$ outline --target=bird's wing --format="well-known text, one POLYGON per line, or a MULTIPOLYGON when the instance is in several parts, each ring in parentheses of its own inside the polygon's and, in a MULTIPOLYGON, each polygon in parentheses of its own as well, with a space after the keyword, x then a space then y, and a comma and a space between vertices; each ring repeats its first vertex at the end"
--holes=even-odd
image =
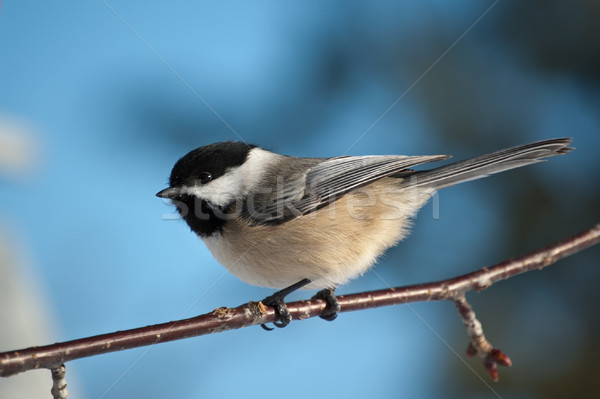
POLYGON ((405 156, 391 155, 389 156, 347 156, 328 159, 308 169, 304 174, 289 182, 284 182, 278 190, 275 201, 267 205, 258 216, 254 218, 257 224, 279 224, 314 211, 338 199, 348 192, 378 180, 398 173, 418 164, 442 160, 451 157, 446 155, 416 156, 405 156))

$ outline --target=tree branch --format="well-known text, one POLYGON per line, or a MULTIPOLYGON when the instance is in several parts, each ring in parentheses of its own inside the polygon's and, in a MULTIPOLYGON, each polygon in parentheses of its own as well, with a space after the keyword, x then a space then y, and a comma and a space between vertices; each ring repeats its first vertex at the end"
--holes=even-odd
MULTIPOLYGON (((510 360, 486 341, 480 324, 464 296, 469 291, 481 291, 500 281, 534 269, 541 269, 567 256, 571 255, 600 242, 600 223, 578 234, 521 257, 503 262, 465 275, 443 281, 348 295, 338 296, 341 312, 345 312, 392 305, 424 301, 450 300, 455 302, 471 339, 467 354, 481 357, 488 372, 497 380, 496 364, 510 366, 510 360)), ((274 309, 259 302, 250 302, 235 308, 223 307, 206 314, 187 319, 101 335, 50 345, 0 353, 0 376, 7 377, 27 370, 40 368, 57 369, 65 362, 95 355, 235 329, 276 321, 274 309)), ((324 300, 316 299, 286 304, 294 320, 304 319, 320 315, 326 305, 324 300)))

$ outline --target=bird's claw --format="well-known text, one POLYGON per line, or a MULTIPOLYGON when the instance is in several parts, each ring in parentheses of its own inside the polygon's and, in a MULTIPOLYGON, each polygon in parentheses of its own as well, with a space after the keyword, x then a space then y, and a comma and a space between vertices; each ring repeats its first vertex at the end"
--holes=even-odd
MULTIPOLYGON (((292 317, 284 301, 285 297, 289 294, 311 283, 310 279, 306 278, 298 282, 277 292, 261 301, 265 306, 273 306, 278 317, 278 321, 274 321, 273 323, 275 327, 282 328, 287 326, 292 321, 292 317)), ((262 328, 268 331, 272 331, 273 328, 268 327, 264 324, 260 324, 262 328)))
MULTIPOLYGON (((276 293, 268 297, 261 301, 264 305, 269 306, 273 306, 277 315, 279 320, 273 322, 274 327, 282 328, 286 327, 291 321, 292 317, 284 301, 284 297, 276 293)), ((269 327, 265 324, 261 324, 262 328, 268 331, 272 331, 274 329, 269 327)))
POLYGON ((332 321, 336 319, 341 309, 338 301, 334 294, 335 292, 335 288, 326 288, 316 293, 311 299, 322 299, 326 301, 326 307, 319 317, 323 319, 328 321, 332 321))

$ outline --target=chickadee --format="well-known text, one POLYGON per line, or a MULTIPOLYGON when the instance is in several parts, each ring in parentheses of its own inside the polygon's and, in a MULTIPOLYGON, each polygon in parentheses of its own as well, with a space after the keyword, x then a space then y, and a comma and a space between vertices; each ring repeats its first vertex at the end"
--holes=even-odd
POLYGON ((320 289, 317 297, 325 299, 328 305, 321 317, 332 321, 340 310, 334 295, 336 287, 362 274, 369 269, 380 255, 408 235, 412 218, 437 190, 463 182, 537 162, 544 158, 569 153, 571 139, 560 138, 531 143, 424 171, 411 170, 415 165, 448 159, 448 155, 405 156, 399 155, 371 156, 344 156, 332 158, 305 158, 285 156, 243 142, 220 142, 195 149, 177 161, 172 170, 167 188, 157 193, 158 197, 170 199, 189 226, 205 243, 215 258, 233 274, 247 283, 282 289, 262 302, 275 306, 280 320, 278 327, 287 325, 291 319, 283 301, 285 295, 299 288, 320 289))

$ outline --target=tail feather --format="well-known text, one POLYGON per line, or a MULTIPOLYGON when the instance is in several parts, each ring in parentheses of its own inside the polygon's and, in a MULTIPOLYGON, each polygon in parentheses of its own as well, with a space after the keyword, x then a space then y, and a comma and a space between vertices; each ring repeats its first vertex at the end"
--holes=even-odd
POLYGON ((571 142, 572 138, 559 138, 541 141, 498 151, 493 153, 454 163, 430 170, 415 172, 402 184, 413 187, 420 186, 428 186, 437 190, 460 183, 485 177, 489 175, 543 161, 543 158, 566 154, 574 149, 568 146, 571 142))

